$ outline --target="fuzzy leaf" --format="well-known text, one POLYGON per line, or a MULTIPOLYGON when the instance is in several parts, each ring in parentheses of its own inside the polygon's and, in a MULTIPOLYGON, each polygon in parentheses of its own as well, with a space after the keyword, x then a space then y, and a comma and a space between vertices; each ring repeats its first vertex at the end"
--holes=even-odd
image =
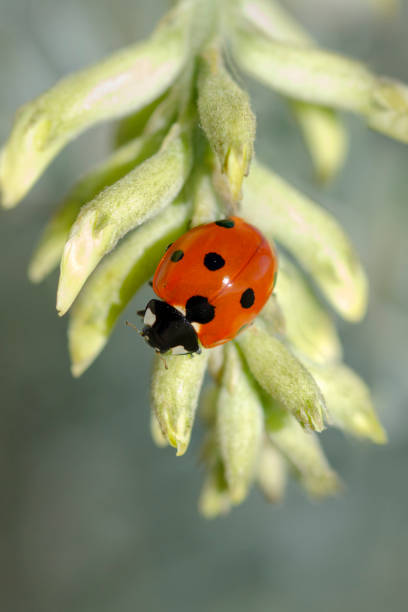
MULTIPOLYGON (((207 427, 213 428, 215 424, 216 420, 216 413, 217 401, 219 390, 219 384, 210 384, 205 387, 201 395, 200 400, 199 413, 200 417, 207 427)), ((210 372, 210 363, 213 351, 211 350, 209 353, 208 368, 210 372)))
POLYGON ((123 146, 112 154, 108 159, 84 176, 74 185, 48 223, 30 262, 29 271, 29 279, 34 282, 40 282, 57 266, 60 260, 72 226, 82 206, 96 197, 104 188, 113 184, 132 170, 143 161, 157 152, 165 135, 164 130, 151 135, 143 136, 123 146))
POLYGON ((228 487, 225 479, 224 470, 221 461, 217 461, 209 470, 205 479, 200 495, 198 505, 200 513, 206 518, 211 519, 228 513, 231 508, 231 500, 229 494, 228 487))
POLYGON ((332 179, 343 165, 347 153, 348 143, 347 134, 338 116, 332 109, 304 102, 292 100, 291 107, 300 128, 314 166, 317 178, 320 182, 326 182, 332 179))
POLYGON ((391 137, 402 141, 408 144, 408 87, 406 84, 386 78, 378 79, 377 86, 373 92, 370 108, 367 114, 368 123, 371 128, 381 132, 391 137))
POLYGON ((336 426, 356 436, 368 438, 375 443, 382 444, 387 441, 386 433, 378 419, 373 405, 369 389, 360 377, 352 370, 343 364, 335 364, 322 366, 304 361, 305 365, 313 376, 320 388, 325 398, 332 423, 336 426))
POLYGON ((323 417, 325 410, 324 399, 312 377, 298 360, 279 340, 268 333, 264 325, 260 320, 256 320, 254 324, 236 338, 243 351, 250 370, 261 387, 288 412, 295 416, 304 429, 320 431, 324 429, 323 417))
POLYGON ((71 230, 70 236, 65 246, 61 264, 61 271, 57 297, 57 308, 60 315, 64 314, 70 307, 88 277, 102 258, 107 254, 126 233, 155 215, 168 205, 179 193, 191 169, 192 157, 191 143, 189 134, 180 131, 179 124, 175 124, 160 151, 139 166, 113 185, 104 190, 93 200, 81 209, 80 213, 71 230))
POLYGON ((304 432, 294 418, 289 415, 282 415, 282 411, 272 401, 266 401, 264 405, 265 413, 265 424, 269 439, 288 461, 302 485, 311 497, 319 498, 335 494, 340 490, 341 484, 336 474, 329 465, 315 433, 304 432))
MULTIPOLYGON (((323 363, 340 359, 342 354, 341 344, 334 324, 327 311, 320 302, 300 270, 281 254, 279 261, 279 272, 275 290, 276 300, 284 312, 285 330, 286 336, 293 345, 315 362, 323 363)), ((266 315, 270 312, 266 309, 266 315)))
POLYGON ((155 357, 151 389, 151 395, 152 405, 164 436, 166 437, 170 445, 176 448, 178 457, 186 452, 189 443, 199 396, 208 360, 208 350, 203 350, 201 354, 189 355, 170 355, 165 357, 167 368, 160 357, 155 357))
POLYGON ((272 503, 276 503, 282 500, 285 492, 286 478, 286 466, 281 454, 271 443, 265 442, 262 448, 257 473, 257 482, 267 501, 272 503))
MULTIPOLYGON (((339 117, 333 110, 323 106, 294 100, 288 100, 301 130, 312 160, 318 180, 323 182, 331 179, 341 167, 344 161, 347 150, 347 134, 339 117)), ((316 45, 309 35, 281 5, 271 0, 240 0, 233 5, 238 20, 240 15, 243 23, 256 28, 272 40, 295 45, 312 47, 316 45)))
POLYGON ((376 83, 375 78, 363 64, 339 55, 304 45, 290 44, 273 40, 254 31, 237 28, 231 31, 232 50, 235 58, 240 67, 252 76, 286 96, 308 102, 365 114, 369 106, 372 91, 376 83))
POLYGON ((274 0, 236 0, 229 5, 232 12, 233 19, 242 26, 249 25, 258 30, 267 36, 275 40, 288 43, 299 44, 303 46, 313 44, 313 39, 307 32, 279 3, 274 0))
POLYGON ((260 227, 268 238, 275 239, 288 249, 311 275, 325 295, 342 316, 347 320, 354 321, 360 320, 364 316, 367 303, 367 280, 359 259, 346 235, 332 215, 318 206, 271 171, 254 161, 250 175, 246 181, 245 196, 242 205, 243 216, 250 222, 260 227))
POLYGON ((150 428, 152 440, 158 447, 163 448, 167 446, 168 444, 167 440, 163 434, 155 414, 151 412, 150 428))
MULTIPOLYGON (((272 19, 271 14, 261 28, 259 24, 262 12, 253 7, 251 17, 235 11, 234 17, 235 25, 230 31, 233 53, 238 64, 253 77, 290 98, 320 106, 347 110, 361 115, 367 120, 370 127, 408 144, 408 88, 406 84, 387 78, 378 77, 372 73, 360 62, 313 47, 311 40, 304 37, 302 31, 297 32, 286 18, 282 19, 282 29, 276 37, 271 33, 278 31, 281 23, 278 17, 273 26, 269 25, 272 19)), ((318 140, 320 129, 331 130, 331 137, 338 148, 334 159, 341 160, 344 145, 342 129, 335 118, 329 127, 327 120, 325 128, 321 125, 315 137, 314 148, 318 140)), ((318 119, 323 125, 323 115, 318 119)), ((319 113, 315 113, 314 125, 319 113)), ((319 155, 325 150, 319 148, 319 155)), ((309 124, 308 131, 313 128, 309 124)), ((260 0, 258 4, 265 4, 260 0)))
POLYGON ((159 259, 165 251, 166 246, 186 230, 190 208, 186 203, 178 203, 170 206, 161 214, 144 224, 126 237, 114 251, 104 259, 89 279, 74 306, 71 312, 68 331, 69 345, 73 376, 80 376, 94 360, 104 347, 119 316, 132 297, 153 274, 159 259))
POLYGON ((219 218, 219 211, 217 199, 213 188, 211 178, 208 173, 201 169, 197 169, 193 183, 193 211, 191 225, 193 228, 195 226, 212 222, 219 218))
POLYGON ((253 478, 261 447, 263 428, 263 414, 262 405, 254 388, 246 376, 241 359, 234 343, 230 342, 225 349, 225 364, 222 379, 222 383, 217 398, 217 430, 220 452, 225 469, 225 475, 229 488, 231 500, 237 504, 241 503, 246 496, 253 478))
POLYGON ((97 65, 66 77, 45 93, 21 108, 17 115, 11 136, 6 144, 0 163, 0 188, 4 207, 12 207, 21 199, 64 145, 90 126, 100 121, 117 117, 141 108, 163 93, 179 74, 186 60, 187 49, 186 45, 191 17, 191 4, 186 3, 177 8, 164 19, 154 35, 148 40, 118 52, 97 65))

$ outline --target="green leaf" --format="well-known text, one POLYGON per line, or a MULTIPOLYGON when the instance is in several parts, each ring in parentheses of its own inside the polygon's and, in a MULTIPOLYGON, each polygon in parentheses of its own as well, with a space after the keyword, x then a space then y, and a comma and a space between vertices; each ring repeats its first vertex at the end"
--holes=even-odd
POLYGON ((250 370, 261 387, 281 406, 288 412, 295 416, 301 425, 308 430, 322 431, 324 427, 323 417, 325 410, 324 398, 312 377, 294 355, 279 340, 268 333, 264 324, 258 318, 255 323, 237 337, 237 342, 241 347, 250 370))
POLYGON ((291 44, 273 40, 257 32, 237 27, 230 32, 233 55, 240 67, 255 78, 286 96, 312 103, 346 110, 365 115, 369 107, 372 93, 377 80, 363 64, 339 55, 305 45, 291 44))
POLYGON ((103 349, 119 316, 130 300, 145 282, 153 275, 159 259, 167 246, 187 229, 190 206, 184 203, 178 203, 170 206, 161 214, 144 224, 128 235, 112 253, 107 256, 86 283, 71 312, 68 331, 69 345, 73 376, 80 376, 103 349))
POLYGON ((162 357, 155 356, 151 388, 151 396, 152 406, 160 425, 162 431, 171 446, 176 447, 178 456, 182 455, 187 451, 193 425, 200 392, 208 360, 208 350, 203 350, 201 354, 187 355, 173 355, 165 356, 166 367, 162 357))
POLYGON ((155 414, 151 412, 150 428, 152 440, 158 447, 163 448, 167 446, 168 444, 167 440, 163 434, 155 414))
POLYGON ((346 235, 332 215, 318 206, 271 171, 254 161, 251 172, 245 184, 245 195, 242 205, 242 214, 250 222, 262 228, 263 233, 270 239, 276 239, 295 256, 317 284, 331 303, 344 318, 351 321, 358 321, 364 316, 367 303, 367 280, 359 259, 346 235))
MULTIPOLYGON (((296 348, 316 362, 323 363, 340 359, 342 354, 341 344, 334 323, 324 307, 320 302, 300 270, 281 254, 279 260, 279 272, 275 291, 275 295, 284 315, 286 337, 296 348)), ((264 311, 260 314, 264 316, 264 311)))
POLYGON ((82 206, 93 199, 105 188, 113 184, 132 170, 143 161, 158 151, 166 132, 162 130, 156 133, 143 136, 123 146, 112 154, 109 158, 84 176, 74 185, 48 223, 33 255, 29 268, 29 279, 34 282, 39 282, 57 266, 60 260, 72 226, 82 206))
MULTIPOLYGON (((406 84, 384 77, 378 77, 372 73, 360 62, 314 47, 313 41, 291 17, 279 8, 262 0, 239 0, 237 5, 233 4, 230 35, 234 57, 241 68, 260 81, 287 97, 321 107, 337 108, 359 114, 367 120, 370 127, 408 144, 408 88, 406 84)), ((343 159, 345 144, 343 128, 334 114, 331 119, 320 108, 316 108, 306 118, 303 111, 296 110, 300 117, 306 141, 319 170, 323 160, 323 174, 332 173, 343 159), (324 132, 331 138, 330 154, 324 155, 324 132)))
POLYGON ((330 420, 334 425, 355 436, 367 438, 376 443, 381 444, 387 442, 387 436, 376 414, 368 387, 355 372, 343 364, 319 365, 304 360, 304 364, 313 376, 321 390, 325 398, 330 416, 330 420))
POLYGON ((304 431, 292 416, 286 415, 282 423, 281 410, 271 401, 265 401, 264 405, 265 413, 265 424, 269 439, 276 448, 287 460, 294 470, 297 477, 310 496, 319 498, 335 494, 341 489, 341 484, 337 476, 328 463, 316 434, 304 431), (275 424, 280 421, 278 428, 275 424))
POLYGON ((223 468, 221 461, 219 459, 208 471, 200 494, 198 506, 200 512, 205 518, 210 519, 214 518, 218 516, 227 514, 231 508, 231 502, 223 468))
POLYGON ((391 137, 402 141, 408 144, 408 85, 388 78, 382 78, 378 80, 377 85, 373 92, 370 108, 367 114, 367 119, 370 127, 391 137))
POLYGON ((66 144, 80 133, 97 122, 121 116, 142 108, 163 93, 175 79, 184 66, 188 52, 187 45, 192 6, 186 3, 168 14, 152 37, 146 41, 118 52, 99 64, 64 78, 51 89, 19 109, 10 138, 4 148, 0 163, 0 188, 4 207, 12 207, 25 195, 49 163, 66 144))
POLYGON ((225 349, 225 363, 220 390, 217 396, 217 420, 216 424, 220 453, 225 469, 225 475, 230 493, 231 500, 237 504, 241 503, 246 496, 254 476, 255 470, 260 454, 263 430, 263 410, 259 397, 254 387, 246 376, 241 359, 234 343, 230 342, 225 349))
POLYGON ((229 4, 230 14, 234 22, 239 24, 242 27, 249 26, 262 32, 265 35, 275 40, 305 46, 314 44, 312 37, 306 31, 284 8, 280 3, 273 0, 235 0, 229 4))
MULTIPOLYGON (((333 110, 323 106, 289 99, 288 101, 297 120, 313 162, 317 177, 322 182, 330 180, 342 166, 347 150, 347 134, 340 119, 333 110)), ((280 4, 271 0, 240 0, 232 5, 235 10, 235 19, 241 22, 242 26, 252 27, 257 29, 273 41, 277 41, 302 47, 312 47, 316 45, 312 38, 280 4)))
POLYGON ((213 187, 211 178, 204 168, 197 168, 193 181, 193 211, 191 225, 193 227, 203 224, 210 223, 218 219, 220 215, 217 199, 213 187))
POLYGON ((261 452, 257 473, 257 482, 267 501, 272 503, 276 503, 282 500, 284 496, 286 483, 286 464, 280 452, 268 441, 264 443, 261 452))
POLYGON ((177 195, 183 186, 191 169, 192 157, 191 141, 189 133, 181 131, 179 125, 175 124, 159 152, 147 160, 113 185, 104 190, 85 206, 81 210, 71 230, 70 236, 65 246, 61 264, 61 271, 57 297, 57 308, 60 315, 64 314, 70 307, 88 277, 102 258, 109 252, 126 233, 154 216, 167 206, 177 195))
POLYGON ((348 143, 347 133, 344 128, 342 123, 338 116, 332 109, 325 107, 294 100, 292 100, 290 104, 295 117, 302 132, 303 137, 311 157, 315 170, 317 179, 322 182, 330 181, 337 173, 343 165, 347 153, 348 143))
MULTIPOLYGON (((213 428, 216 421, 216 411, 217 401, 219 390, 219 384, 211 384, 206 386, 201 395, 200 403, 199 408, 199 415, 202 421, 209 427, 213 428)), ((211 350, 210 352, 208 366, 209 367, 211 356, 211 350)))

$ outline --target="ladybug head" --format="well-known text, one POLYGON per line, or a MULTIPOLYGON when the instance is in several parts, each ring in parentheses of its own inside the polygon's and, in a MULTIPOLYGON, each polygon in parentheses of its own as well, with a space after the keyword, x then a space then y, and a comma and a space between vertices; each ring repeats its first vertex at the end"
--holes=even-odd
POLYGON ((163 301, 152 299, 148 303, 144 311, 137 313, 144 317, 144 326, 142 331, 142 335, 150 346, 160 353, 170 352, 179 355, 200 352, 197 334, 193 326, 180 311, 163 301))

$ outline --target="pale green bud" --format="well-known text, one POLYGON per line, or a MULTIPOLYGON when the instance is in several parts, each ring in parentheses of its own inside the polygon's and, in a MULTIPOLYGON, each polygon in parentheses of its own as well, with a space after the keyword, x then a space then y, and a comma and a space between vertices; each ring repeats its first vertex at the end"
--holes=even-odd
POLYGON ((232 48, 235 59, 241 68, 257 79, 286 96, 325 106, 348 110, 353 112, 365 114, 369 106, 372 91, 375 85, 375 78, 365 66, 358 62, 338 55, 303 45, 289 44, 273 40, 257 32, 237 28, 231 31, 232 48))
POLYGON ((225 469, 225 475, 232 501, 237 504, 241 503, 246 496, 253 479, 261 448, 263 429, 263 411, 261 402, 253 385, 246 376, 241 358, 233 342, 229 342, 225 349, 225 364, 222 377, 222 383, 217 398, 217 420, 216 424, 220 453, 225 469))
POLYGON ((112 253, 107 256, 89 279, 75 303, 71 312, 68 331, 69 347, 71 359, 71 369, 74 376, 80 376, 103 349, 119 316, 135 293, 153 274, 159 260, 169 243, 173 241, 187 229, 190 205, 180 202, 170 206, 161 214, 144 224, 126 237, 112 253))
POLYGON ((245 196, 242 203, 242 214, 251 223, 259 227, 268 238, 275 239, 291 252, 311 275, 327 298, 344 318, 351 321, 357 321, 364 316, 367 303, 367 280, 361 264, 347 236, 332 215, 318 206, 279 177, 258 163, 254 161, 251 172, 245 184, 245 196))
POLYGON ((287 476, 285 462, 280 452, 269 442, 265 442, 262 447, 257 472, 257 483, 268 502, 276 503, 282 500, 284 496, 287 476))
POLYGON ((101 63, 65 78, 47 92, 21 108, 17 115, 12 134, 4 149, 0 164, 0 189, 5 207, 12 207, 24 196, 45 168, 67 142, 92 125, 100 121, 120 116, 143 107, 166 90, 183 68, 188 50, 186 45, 191 17, 191 3, 185 3, 167 16, 152 37, 146 41, 120 51, 101 63))
MULTIPOLYGON (((341 121, 333 110, 317 105, 293 100, 289 100, 315 167, 317 178, 322 181, 329 181, 342 166, 347 152, 347 135, 341 121)), ((309 35, 281 5, 271 0, 241 0, 231 3, 235 10, 235 19, 256 28, 272 40, 303 47, 308 46, 312 47, 315 43, 309 35)))
POLYGON ((265 425, 270 440, 288 461, 300 482, 310 496, 319 498, 335 494, 340 490, 341 484, 336 473, 330 467, 322 449, 317 436, 312 432, 305 432, 291 415, 282 415, 282 411, 272 402, 266 401, 264 405, 265 413, 265 425))
POLYGON ((224 364, 224 348, 226 348, 222 345, 211 349, 208 364, 209 372, 215 381, 220 382, 223 370, 224 364))
POLYGON ((231 508, 231 501, 222 465, 219 460, 209 471, 205 479, 199 499, 198 505, 200 513, 206 518, 210 519, 222 515, 227 514, 231 508))
POLYGON ((72 228, 69 239, 66 243, 61 263, 61 271, 57 297, 57 308, 60 315, 64 314, 70 307, 88 277, 102 258, 113 249, 119 239, 132 229, 157 214, 175 198, 181 189, 191 169, 192 157, 191 139, 189 133, 180 130, 180 126, 175 124, 159 152, 147 160, 120 180, 97 195, 92 201, 82 208, 75 223, 72 228))
MULTIPOLYGON (((270 297, 264 306, 261 312, 262 319, 266 325, 269 332, 274 335, 278 335, 282 336, 286 334, 286 323, 284 314, 280 305, 277 300, 275 291, 270 297)), ((281 260, 281 254, 279 257, 279 263, 281 260)))
POLYGON ((324 429, 323 417, 325 412, 325 406, 323 396, 312 377, 294 355, 276 338, 270 335, 261 321, 257 319, 251 326, 236 338, 243 351, 250 370, 261 387, 280 405, 288 412, 294 415, 305 429, 320 431, 324 429))
POLYGON ((218 50, 211 48, 202 57, 199 65, 198 88, 198 108, 201 125, 219 162, 221 170, 227 176, 232 202, 240 200, 243 177, 248 174, 250 164, 253 153, 253 145, 255 137, 255 116, 251 109, 248 95, 233 80, 225 69, 218 50))
POLYGON ((198 225, 210 223, 219 218, 219 209, 217 200, 210 175, 204 169, 198 169, 194 178, 193 185, 193 211, 191 223, 191 226, 194 227, 198 225))
POLYGON ((31 281, 39 282, 57 266, 60 260, 72 226, 82 206, 97 196, 104 188, 113 184, 124 176, 147 158, 157 152, 165 135, 164 129, 154 134, 141 137, 123 146, 112 154, 109 158, 84 176, 74 185, 48 223, 31 260, 28 273, 31 281))
POLYGON ((152 407, 160 424, 160 428, 171 446, 176 447, 178 457, 186 452, 189 442, 193 425, 200 392, 208 360, 208 351, 203 349, 201 354, 187 355, 167 355, 163 358, 155 356, 151 388, 152 407), (165 359, 167 369, 163 360, 165 359))
POLYGON ((279 272, 275 290, 276 298, 284 313, 286 337, 296 348, 316 362, 323 363, 340 359, 342 354, 342 347, 334 324, 330 316, 315 294, 301 271, 284 256, 280 254, 279 263, 279 272))
MULTIPOLYGON (((209 427, 213 427, 215 423, 216 419, 216 413, 217 401, 219 390, 219 384, 210 384, 204 388, 200 398, 199 414, 204 423, 209 427)), ((210 372, 210 363, 212 355, 212 349, 209 353, 208 366, 210 372)))
POLYGON ((150 426, 151 436, 153 441, 158 447, 163 448, 167 446, 168 444, 167 440, 163 434, 155 414, 151 412, 150 426))
POLYGON ((313 39, 306 31, 279 3, 272 0, 229 0, 229 9, 235 21, 242 25, 246 24, 255 28, 262 32, 267 36, 279 41, 296 44, 300 44, 303 46, 313 44, 313 39))
POLYGON ((330 181, 337 173, 342 166, 346 157, 348 145, 348 137, 341 121, 336 113, 331 109, 324 107, 299 101, 291 101, 291 107, 301 130, 304 139, 312 160, 318 180, 322 182, 330 181))
MULTIPOLYGON (((262 1, 252 3, 248 0, 248 5, 234 14, 235 26, 230 32, 234 56, 241 67, 254 77, 286 96, 316 105, 342 109, 363 115, 372 128, 404 142, 408 142, 408 89, 406 85, 390 79, 377 78, 360 62, 313 47, 313 41, 305 37, 284 17, 280 22, 279 15, 272 26, 272 8, 266 9, 262 1), (260 25, 265 9, 269 17, 260 25)), ((323 133, 327 134, 330 139, 323 166, 325 174, 336 169, 342 160, 345 146, 343 129, 335 116, 329 122, 327 116, 315 110, 313 117, 302 117, 306 141, 316 162, 322 163, 320 159, 325 149, 323 133), (325 170, 327 163, 330 168, 325 170)))
POLYGON ((391 137, 402 141, 408 144, 408 89, 407 85, 394 80, 382 78, 384 79, 378 79, 377 84, 373 92, 370 108, 367 114, 367 119, 370 127, 391 137))
POLYGON ((382 444, 387 441, 386 433, 377 418, 368 387, 355 372, 343 364, 326 365, 322 366, 305 361, 305 365, 316 381, 324 395, 330 416, 330 421, 336 426, 356 436, 368 438, 375 443, 382 444))

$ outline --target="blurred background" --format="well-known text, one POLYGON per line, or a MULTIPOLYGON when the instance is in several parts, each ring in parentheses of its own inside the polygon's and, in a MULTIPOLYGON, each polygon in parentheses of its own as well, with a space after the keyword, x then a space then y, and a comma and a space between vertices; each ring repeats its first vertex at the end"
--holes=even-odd
MULTIPOLYGON (((368 130, 357 118, 345 117, 351 136, 351 149, 345 168, 333 184, 321 190, 313 181, 311 164, 293 120, 278 97, 246 80, 258 117, 257 156, 335 214, 352 237, 371 278, 371 300, 368 315, 360 326, 340 324, 346 360, 371 386, 380 415, 391 442, 383 448, 347 438, 335 430, 321 435, 329 457, 347 485, 343 497, 318 504, 310 502, 296 484, 290 484, 284 504, 270 507, 255 490, 245 504, 226 517, 208 523, 198 515, 196 506, 202 475, 197 459, 201 427, 195 427, 192 445, 185 457, 176 458, 173 450, 155 448, 149 434, 148 384, 151 354, 138 337, 123 326, 124 317, 135 320, 135 310, 145 304, 146 294, 136 296, 101 357, 80 380, 71 379, 66 344, 66 319, 58 319, 55 310, 56 273, 41 286, 30 286, 25 273, 30 255, 48 215, 77 176, 108 153, 112 126, 103 126, 86 133, 63 152, 17 209, 0 213, 0 478, 1 482, 0 609, 6 612, 114 612, 146 611, 289 612, 306 609, 335 612, 344 610, 399 611, 406 608, 408 569, 408 378, 407 373, 408 147, 368 130)), ((0 143, 6 139, 16 107, 42 92, 67 72, 81 68, 148 33, 169 3, 164 0, 0 0, 0 143)), ((376 71, 408 81, 408 11, 405 3, 396 18, 377 15, 370 0, 291 0, 286 3, 322 45, 362 59, 376 71)))

